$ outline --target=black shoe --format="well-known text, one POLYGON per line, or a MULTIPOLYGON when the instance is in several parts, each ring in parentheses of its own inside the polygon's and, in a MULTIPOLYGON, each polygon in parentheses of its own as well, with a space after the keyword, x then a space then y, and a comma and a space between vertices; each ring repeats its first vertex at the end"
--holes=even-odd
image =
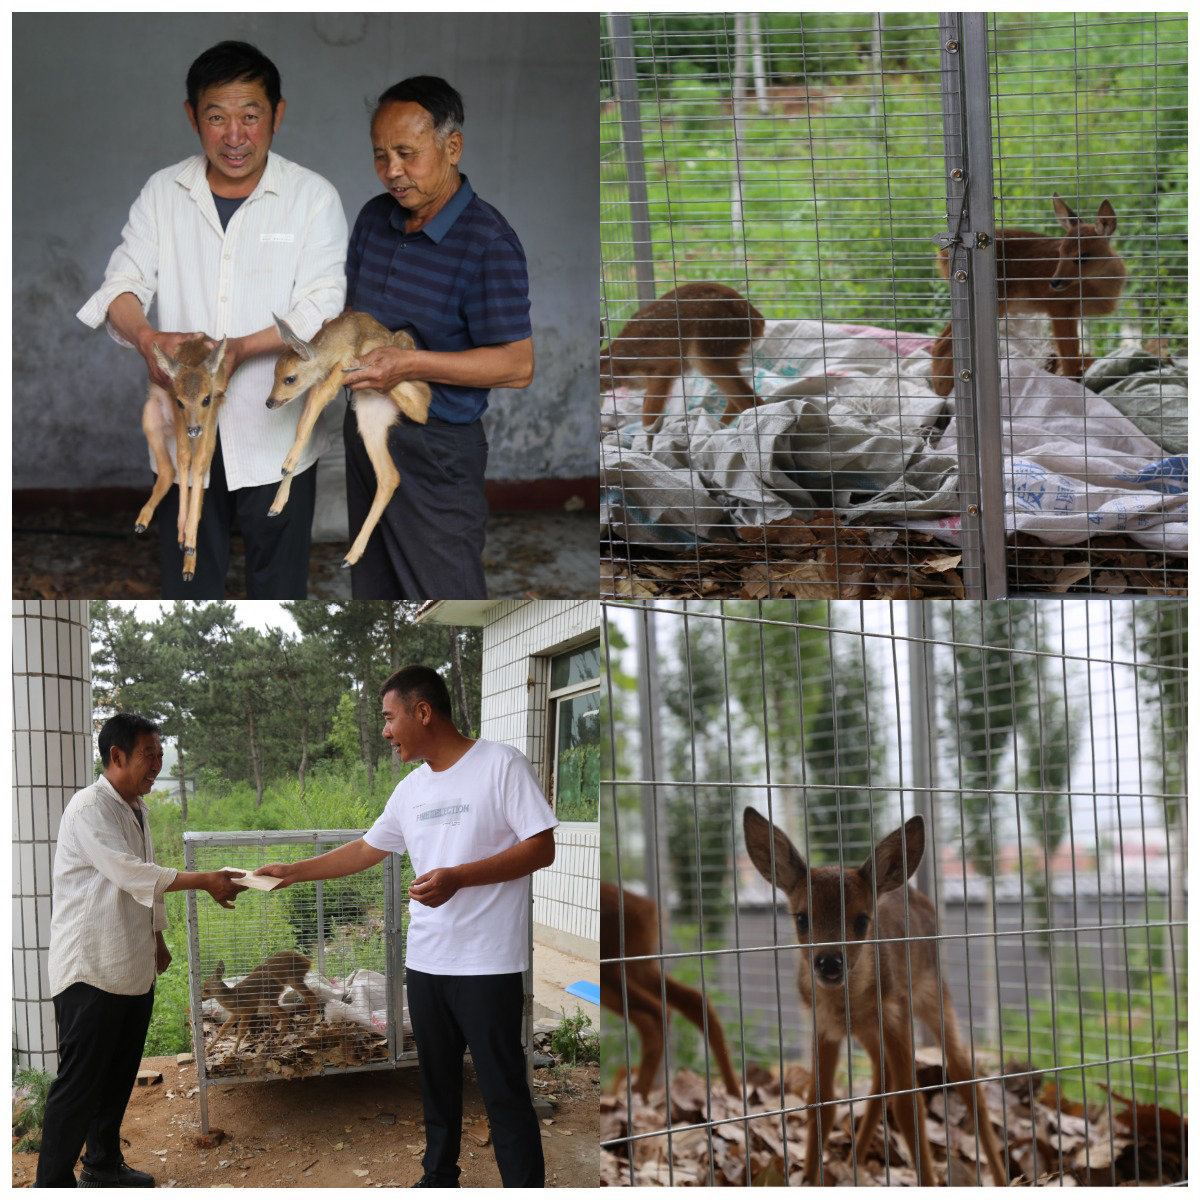
POLYGON ((441 1188, 443 1187, 448 1188, 450 1187, 457 1188, 461 1185, 456 1181, 448 1183, 444 1182, 440 1182, 432 1176, 426 1175, 411 1186, 416 1187, 441 1188))
POLYGON ((130 1167, 122 1158, 115 1170, 97 1170, 84 1166, 78 1181, 78 1187, 155 1187, 155 1180, 150 1174, 130 1167))

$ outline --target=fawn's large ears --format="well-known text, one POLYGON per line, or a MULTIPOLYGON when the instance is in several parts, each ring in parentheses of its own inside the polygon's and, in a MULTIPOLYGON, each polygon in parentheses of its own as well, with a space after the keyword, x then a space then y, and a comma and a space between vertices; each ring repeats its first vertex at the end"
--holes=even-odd
POLYGON ((1056 191, 1053 195, 1053 203, 1055 212, 1062 226, 1067 233, 1072 234, 1077 232, 1079 221, 1077 216, 1061 198, 1056 191))
POLYGON ((874 877, 876 894, 881 894, 901 887, 914 872, 922 859, 925 843, 924 822, 922 816, 912 816, 901 829, 895 830, 879 841, 872 854, 860 866, 859 873, 869 885, 874 877))
POLYGON ((205 361, 204 367, 210 374, 215 376, 219 371, 223 363, 227 348, 227 338, 223 337, 215 346, 205 361))
POLYGON ((1098 212, 1098 216, 1095 226, 1098 233, 1102 236, 1108 237, 1117 229, 1117 222, 1115 210, 1107 198, 1101 202, 1098 212))
POLYGON ((179 365, 175 360, 160 349, 157 343, 153 343, 152 347, 155 359, 162 370, 169 378, 174 379, 179 369, 179 365))
POLYGON ((307 361, 315 357, 316 353, 309 343, 298 337, 283 320, 276 315, 272 314, 279 333, 284 342, 303 360, 307 361))
POLYGON ((786 835, 755 810, 747 807, 743 819, 745 843, 752 862, 764 878, 774 886, 787 893, 802 885, 807 874, 807 867, 804 860, 786 835), (774 856, 774 875, 772 875, 772 845, 774 856))

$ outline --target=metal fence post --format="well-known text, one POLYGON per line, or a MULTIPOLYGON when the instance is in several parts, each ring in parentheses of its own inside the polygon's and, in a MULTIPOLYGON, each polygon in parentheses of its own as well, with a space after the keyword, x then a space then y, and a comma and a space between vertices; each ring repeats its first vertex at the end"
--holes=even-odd
POLYGON ((612 73, 614 94, 620 114, 622 134, 622 148, 625 160, 629 203, 631 244, 639 305, 655 298, 655 285, 647 187, 631 19, 629 14, 611 13, 608 18, 612 44, 612 73))
POLYGON ((1007 594, 1005 547, 1003 463, 1000 406, 997 285, 986 13, 942 13, 938 15, 941 52, 948 233, 937 241, 948 248, 955 377, 955 414, 957 420, 965 587, 972 598, 1000 598, 1007 594))

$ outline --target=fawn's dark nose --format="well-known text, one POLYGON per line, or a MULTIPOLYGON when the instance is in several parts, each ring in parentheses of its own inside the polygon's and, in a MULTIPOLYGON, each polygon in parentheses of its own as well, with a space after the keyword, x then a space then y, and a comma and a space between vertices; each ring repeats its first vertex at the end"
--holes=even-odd
POLYGON ((843 955, 839 952, 827 952, 818 954, 814 958, 814 965, 817 973, 825 982, 836 983, 841 981, 844 966, 843 955))
POLYGON ((1071 280, 1064 278, 1052 278, 1050 282, 1051 289, 1057 291, 1061 291, 1067 288, 1070 284, 1071 280))
POLYGON ((202 426, 189 426, 187 430, 189 437, 193 439, 198 438, 202 432, 202 426))

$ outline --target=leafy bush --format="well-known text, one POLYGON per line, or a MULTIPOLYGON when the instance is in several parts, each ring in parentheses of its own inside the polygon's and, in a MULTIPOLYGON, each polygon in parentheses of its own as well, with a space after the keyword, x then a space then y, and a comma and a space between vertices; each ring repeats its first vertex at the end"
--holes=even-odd
POLYGON ((53 1079, 48 1073, 27 1066, 16 1073, 13 1080, 14 1086, 13 1134, 16 1139, 12 1148, 18 1152, 35 1152, 40 1150, 42 1129, 48 1092, 53 1079))
POLYGON ((600 1040, 598 1034, 594 1032, 590 1018, 577 1007, 574 1013, 569 1016, 562 1009, 563 1017, 559 1024, 550 1034, 550 1047, 555 1056, 563 1062, 576 1063, 598 1063, 600 1059, 600 1040))

